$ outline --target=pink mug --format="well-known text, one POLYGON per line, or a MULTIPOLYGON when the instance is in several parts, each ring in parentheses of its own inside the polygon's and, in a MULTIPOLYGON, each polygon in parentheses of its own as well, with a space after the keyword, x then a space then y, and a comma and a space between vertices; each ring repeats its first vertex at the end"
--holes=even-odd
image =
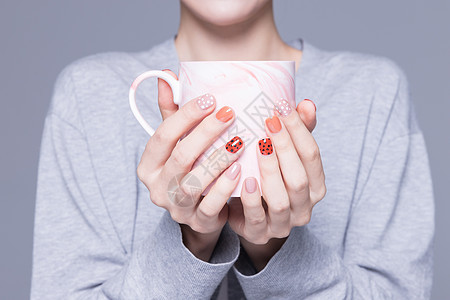
MULTIPOLYGON (((216 102, 216 111, 225 106, 229 106, 234 110, 236 118, 231 126, 198 158, 193 167, 202 164, 206 172, 213 167, 203 163, 208 156, 235 136, 241 137, 245 144, 245 149, 237 161, 241 164, 241 178, 231 197, 240 197, 243 181, 248 177, 255 177, 259 184, 260 176, 256 153, 259 149, 257 142, 266 136, 264 123, 266 118, 273 115, 274 104, 281 99, 286 100, 291 107, 295 107, 295 61, 185 61, 180 63, 178 80, 165 72, 157 70, 147 71, 138 76, 132 84, 129 93, 129 100, 131 109, 134 115, 143 128, 147 131, 149 135, 153 135, 154 129, 148 124, 139 111, 136 104, 136 89, 141 82, 150 77, 157 77, 166 81, 172 89, 174 102, 180 107, 190 100, 206 93, 214 95, 216 102)), ((202 194, 205 196, 214 183, 215 179, 202 194)))

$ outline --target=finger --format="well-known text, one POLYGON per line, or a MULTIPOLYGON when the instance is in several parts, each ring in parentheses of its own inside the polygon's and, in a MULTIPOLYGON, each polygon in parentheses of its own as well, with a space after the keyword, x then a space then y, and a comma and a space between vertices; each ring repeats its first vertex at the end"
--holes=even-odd
POLYGON ((257 145, 257 151, 258 165, 260 170, 261 186, 262 194, 264 199, 267 204, 268 208, 269 225, 272 232, 277 237, 284 237, 286 233, 289 234, 290 216, 291 211, 290 208, 289 198, 286 190, 284 184, 279 167, 276 151, 272 144, 271 139, 269 137, 260 140, 257 145))
POLYGON ((171 154, 180 137, 214 111, 215 107, 215 98, 210 94, 207 99, 204 95, 189 101, 173 114, 162 122, 148 142, 143 153, 142 158, 145 166, 150 170, 163 166, 171 154))
MULTIPOLYGON (((220 109, 217 113, 208 116, 199 124, 184 138, 176 145, 166 163, 164 169, 164 173, 172 174, 185 173, 190 171, 194 163, 202 153, 204 153, 219 136, 223 133, 225 129, 231 125, 234 120, 234 112, 230 107, 226 106, 220 109)), ((242 147, 242 140, 240 140, 241 144, 242 147)))
MULTIPOLYGON (((170 116, 178 110, 178 105, 173 102, 173 93, 169 84, 164 80, 158 77, 158 103, 161 114, 163 120, 170 116)), ((179 79, 176 74, 169 69, 165 69, 164 72, 168 73, 172 76, 177 80, 179 79)))
POLYGON ((313 101, 309 99, 304 99, 304 100, 300 102, 297 106, 296 110, 298 114, 299 114, 301 119, 310 132, 312 132, 313 131, 315 127, 317 122, 316 117, 316 107, 313 101))
POLYGON ((226 144, 217 149, 206 159, 200 163, 188 173, 184 177, 180 182, 180 189, 185 192, 192 194, 192 199, 196 199, 198 200, 202 193, 210 184, 216 178, 234 162, 237 160, 244 150, 244 143, 240 137, 236 136, 226 144))
POLYGON ((276 151, 276 154, 285 186, 289 196, 291 208, 294 212, 304 207, 304 202, 309 200, 309 194, 308 179, 304 167, 288 132, 275 114, 274 116, 265 120, 266 131, 270 138, 276 151))
POLYGON ((243 212, 245 217, 243 237, 250 240, 254 243, 263 244, 267 242, 266 240, 262 240, 267 236, 267 222, 266 213, 263 207, 261 195, 258 185, 257 180, 253 177, 249 177, 244 180, 244 184, 242 185, 241 196, 241 200, 243 208, 243 212))
POLYGON ((319 148, 314 138, 309 130, 302 121, 298 113, 292 113, 292 109, 287 102, 280 101, 276 103, 277 111, 280 112, 279 118, 285 126, 289 133, 306 172, 308 178, 310 193, 316 202, 325 192, 325 178, 319 148))
POLYGON ((208 193, 202 200, 199 204, 197 210, 197 215, 199 222, 207 225, 218 221, 216 220, 222 216, 218 216, 226 204, 232 193, 236 187, 239 181, 241 172, 241 166, 238 162, 234 162, 217 180, 214 185, 208 193))

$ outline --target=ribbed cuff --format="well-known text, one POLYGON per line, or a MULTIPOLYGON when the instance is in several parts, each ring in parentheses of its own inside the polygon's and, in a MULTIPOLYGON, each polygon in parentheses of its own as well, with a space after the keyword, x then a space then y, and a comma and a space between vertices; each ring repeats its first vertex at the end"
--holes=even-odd
MULTIPOLYGON (((245 294, 248 299, 279 299, 284 297, 301 296, 304 289, 308 290, 309 280, 311 273, 321 272, 320 267, 314 260, 314 251, 323 252, 323 247, 317 239, 311 234, 306 226, 294 227, 285 242, 269 261, 263 270, 257 273, 252 273, 248 262, 241 262, 242 254, 233 267, 236 276, 240 283, 245 294), (320 270, 312 270, 317 267, 320 270), (296 290, 300 291, 298 294, 296 290)), ((320 255, 324 253, 317 253, 320 255)))
POLYGON ((125 290, 136 292, 127 295, 127 297, 183 299, 209 299, 228 271, 237 259, 239 254, 239 240, 236 234, 226 225, 223 229, 209 263, 199 259, 183 244, 180 225, 172 219, 169 212, 165 210, 158 225, 150 235, 136 250, 128 268, 129 279, 124 283, 130 286, 125 290))

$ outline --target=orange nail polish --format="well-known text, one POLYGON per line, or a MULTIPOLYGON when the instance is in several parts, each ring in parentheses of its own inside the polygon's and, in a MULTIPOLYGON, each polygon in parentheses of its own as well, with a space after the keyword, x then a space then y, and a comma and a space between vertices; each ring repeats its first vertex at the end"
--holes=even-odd
POLYGON ((223 106, 216 114, 216 118, 221 121, 225 123, 230 120, 233 116, 233 111, 230 107, 226 106, 223 106))
POLYGON ((243 142, 241 138, 239 136, 235 136, 234 138, 229 141, 226 145, 226 149, 228 152, 235 153, 239 151, 242 147, 243 146, 243 142))
POLYGON ((259 145, 260 153, 264 155, 269 155, 273 153, 273 148, 272 144, 271 139, 267 137, 268 138, 266 138, 259 140, 259 145))
POLYGON ((272 133, 276 133, 280 131, 282 127, 279 119, 275 114, 273 117, 269 118, 268 117, 265 121, 268 128, 272 133))

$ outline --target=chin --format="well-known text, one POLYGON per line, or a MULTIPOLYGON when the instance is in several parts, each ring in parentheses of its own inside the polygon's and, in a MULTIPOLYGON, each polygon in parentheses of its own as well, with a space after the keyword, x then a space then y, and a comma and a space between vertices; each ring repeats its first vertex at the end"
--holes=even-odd
POLYGON ((272 3, 272 0, 180 0, 182 5, 198 18, 205 22, 218 26, 228 26, 240 23, 250 19, 260 11, 265 6, 272 3))

